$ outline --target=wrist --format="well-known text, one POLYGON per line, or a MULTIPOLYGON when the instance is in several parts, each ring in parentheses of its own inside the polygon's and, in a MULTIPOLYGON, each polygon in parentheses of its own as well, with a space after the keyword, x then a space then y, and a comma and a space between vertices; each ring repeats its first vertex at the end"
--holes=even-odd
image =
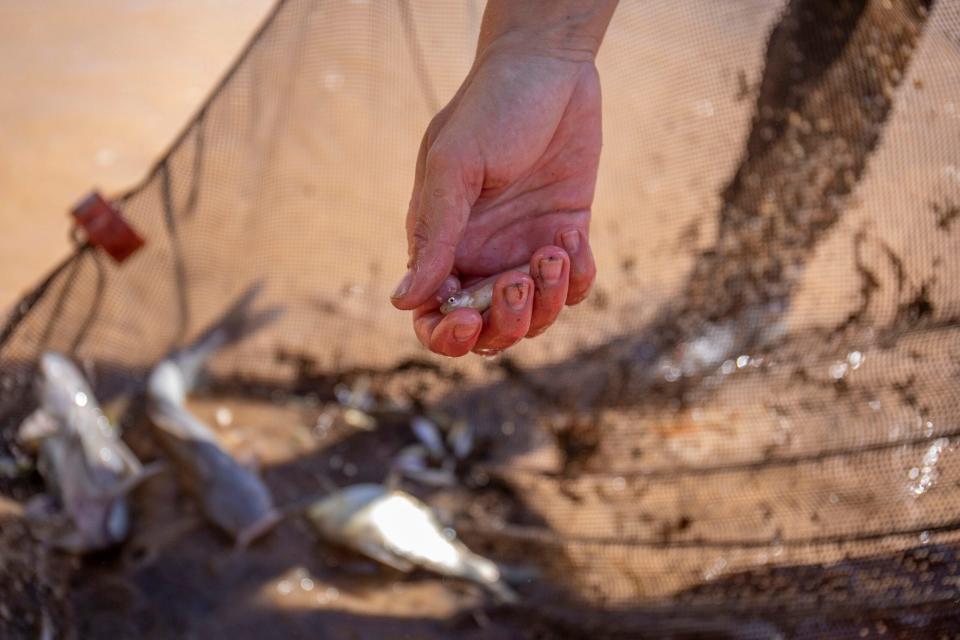
POLYGON ((498 49, 538 54, 576 62, 593 61, 600 47, 607 27, 617 4, 617 0, 489 0, 484 16, 478 41, 477 58, 492 49, 498 49))

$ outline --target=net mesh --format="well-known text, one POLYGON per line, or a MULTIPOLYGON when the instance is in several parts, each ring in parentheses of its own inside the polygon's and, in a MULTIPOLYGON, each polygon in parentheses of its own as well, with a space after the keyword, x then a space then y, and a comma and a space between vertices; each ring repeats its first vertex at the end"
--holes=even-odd
MULTIPOLYGON (((402 395, 472 422, 485 448, 471 488, 436 492, 431 498, 469 543, 503 561, 533 561, 537 574, 523 585, 524 606, 570 631, 710 637, 831 637, 891 633, 929 637, 959 628, 960 468, 957 457, 960 368, 960 3, 955 0, 625 1, 620 4, 597 62, 604 87, 604 144, 591 233, 600 275, 588 302, 566 310, 552 330, 495 360, 434 358, 415 341, 408 320, 389 306, 389 292, 406 258, 401 225, 420 137, 431 116, 456 89, 471 64, 483 6, 473 2, 287 0, 280 2, 228 74, 142 183, 114 200, 147 245, 121 266, 87 246, 79 249, 13 311, 0 341, 0 426, 8 451, 20 419, 31 409, 30 371, 42 349, 60 350, 87 364, 103 397, 141 388, 145 372, 172 348, 194 337, 255 280, 264 282, 263 303, 286 309, 281 320, 218 356, 210 365, 218 381, 268 391, 273 400, 305 395, 326 402, 335 383, 367 377, 383 396, 402 395)), ((377 458, 375 437, 355 448, 357 466, 377 458)), ((5 493, 21 496, 34 490, 24 483, 1 481, 5 493)))

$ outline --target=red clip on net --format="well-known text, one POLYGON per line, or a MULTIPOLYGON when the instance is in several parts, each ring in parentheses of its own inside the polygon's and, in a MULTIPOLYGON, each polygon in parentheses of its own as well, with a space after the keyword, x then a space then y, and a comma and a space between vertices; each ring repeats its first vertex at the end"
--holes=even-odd
POLYGON ((101 248, 119 264, 125 260, 144 244, 143 238, 130 226, 121 213, 108 202, 97 192, 93 192, 74 207, 71 213, 75 219, 78 227, 82 228, 90 244, 101 248))

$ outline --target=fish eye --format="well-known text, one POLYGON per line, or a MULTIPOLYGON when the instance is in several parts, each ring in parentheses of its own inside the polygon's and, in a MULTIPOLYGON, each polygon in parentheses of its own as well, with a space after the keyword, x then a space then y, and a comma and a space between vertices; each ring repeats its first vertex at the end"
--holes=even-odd
POLYGON ((455 296, 451 296, 447 299, 447 303, 450 304, 456 304, 457 302, 457 297, 455 296))

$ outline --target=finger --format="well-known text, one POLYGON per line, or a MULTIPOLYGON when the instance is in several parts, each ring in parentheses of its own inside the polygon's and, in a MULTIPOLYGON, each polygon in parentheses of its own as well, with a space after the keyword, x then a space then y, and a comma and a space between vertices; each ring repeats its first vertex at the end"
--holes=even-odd
POLYGON ((574 227, 561 230, 557 233, 556 242, 565 249, 570 259, 570 270, 569 283, 566 301, 566 305, 574 305, 582 301, 587 295, 592 285, 596 275, 596 268, 594 258, 588 241, 584 233, 574 227))
POLYGON ((412 230, 416 218, 416 214, 419 209, 420 196, 424 179, 426 164, 427 153, 433 143, 449 117, 449 107, 445 107, 431 120, 421 140, 416 161, 414 182, 406 220, 408 238, 412 230))
POLYGON ((480 313, 474 309, 466 308, 457 310, 445 316, 437 311, 430 312, 415 320, 415 330, 422 343, 433 352, 450 357, 459 357, 467 354, 473 349, 482 330, 483 323, 480 313))
POLYGON ((410 235, 419 207, 420 198, 425 170, 425 163, 428 146, 428 142, 429 134, 425 134, 421 142, 418 152, 415 169, 414 183, 406 218, 406 228, 408 236, 410 235))
POLYGON ((413 309, 427 301, 453 269, 456 248, 464 231, 472 202, 476 199, 476 193, 467 193, 467 185, 475 183, 475 177, 464 175, 469 172, 455 154, 443 150, 435 144, 427 154, 423 186, 420 193, 419 207, 409 232, 408 243, 410 255, 409 269, 392 296, 393 305, 401 309, 413 309))
POLYGON ((528 337, 539 335, 556 320, 567 299, 570 268, 570 260, 565 251, 555 246, 547 246, 536 251, 531 259, 530 268, 536 287, 528 337))
POLYGON ((522 338, 529 330, 533 304, 533 295, 534 284, 530 276, 518 271, 510 271, 500 276, 494 284, 493 301, 489 310, 487 319, 476 343, 474 351, 481 352, 499 351, 509 347, 522 338))
POLYGON ((414 329, 416 334, 424 346, 429 347, 430 337, 434 329, 443 317, 439 312, 439 308, 447 297, 461 288, 459 279, 451 275, 444 280, 434 297, 419 307, 413 310, 414 329))

